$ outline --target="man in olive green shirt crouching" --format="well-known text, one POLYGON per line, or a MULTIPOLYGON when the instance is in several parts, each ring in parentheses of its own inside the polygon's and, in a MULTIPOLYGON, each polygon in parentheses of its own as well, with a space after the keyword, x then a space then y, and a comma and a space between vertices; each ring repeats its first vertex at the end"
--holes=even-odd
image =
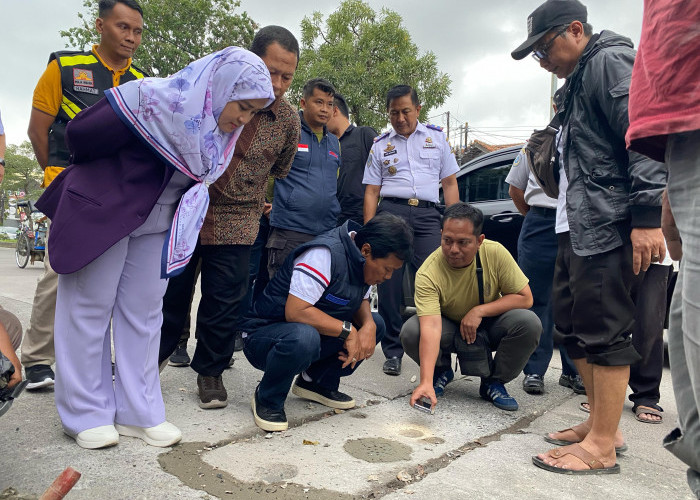
POLYGON ((539 318, 527 308, 532 307, 533 299, 528 280, 508 251, 500 243, 486 239, 482 231, 484 217, 480 210, 461 202, 446 208, 442 222, 441 246, 427 258, 418 271, 415 283, 415 301, 417 313, 404 324, 400 336, 405 352, 420 365, 420 382, 409 400, 412 407, 419 398, 428 398, 434 406, 448 384, 455 377, 450 365, 452 351, 457 353, 462 373, 481 377, 480 396, 501 409, 511 411, 518 410, 518 403, 505 389, 504 384, 516 378, 522 370, 538 343, 542 328, 539 318), (492 360, 491 351, 497 351, 492 360))

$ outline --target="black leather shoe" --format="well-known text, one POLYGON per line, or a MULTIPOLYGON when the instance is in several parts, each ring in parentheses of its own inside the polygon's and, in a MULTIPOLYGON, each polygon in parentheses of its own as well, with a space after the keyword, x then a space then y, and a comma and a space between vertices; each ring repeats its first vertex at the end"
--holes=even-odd
POLYGON ((561 374, 559 381, 559 385, 570 388, 577 394, 586 394, 585 386, 583 384, 580 375, 576 375, 574 376, 561 374))
POLYGON ((526 374, 523 380, 523 389, 526 393, 531 394, 542 394, 544 391, 544 385, 543 376, 538 374, 526 374))
POLYGON ((398 376, 401 372, 401 365, 402 359, 398 357, 391 357, 384 362, 383 366, 383 370, 385 374, 393 376, 398 376))
POLYGON ((346 394, 336 390, 331 390, 323 387, 313 382, 308 382, 303 379, 302 375, 299 375, 296 380, 292 388, 292 393, 300 397, 320 403, 331 408, 340 409, 349 409, 354 407, 356 403, 352 397, 346 394))
POLYGON ((288 429, 288 423, 284 409, 278 410, 271 409, 261 405, 258 400, 257 395, 258 391, 257 386, 251 403, 255 424, 260 428, 269 432, 284 431, 288 429))

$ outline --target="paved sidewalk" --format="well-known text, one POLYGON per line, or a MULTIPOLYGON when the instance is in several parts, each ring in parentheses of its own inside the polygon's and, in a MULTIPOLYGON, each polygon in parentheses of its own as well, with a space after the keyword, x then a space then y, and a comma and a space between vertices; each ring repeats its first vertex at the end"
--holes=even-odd
MULTIPOLYGON (((196 375, 190 368, 167 367, 161 377, 168 419, 183 430, 183 443, 168 450, 151 447, 136 439, 122 438, 118 446, 103 450, 83 450, 62 433, 51 392, 25 392, 0 421, 0 498, 36 499, 68 465, 82 472, 82 477, 66 499, 342 499, 361 498, 408 499, 631 498, 693 499, 685 480, 685 466, 661 447, 661 439, 673 426, 676 416, 668 369, 664 373, 661 404, 666 411, 660 426, 636 422, 627 401, 621 424, 630 450, 618 460, 623 471, 619 475, 575 477, 545 472, 532 466, 531 456, 550 447, 541 437, 544 433, 576 424, 586 418, 577 405, 585 399, 557 385, 560 368, 554 364, 546 376, 547 393, 536 397, 523 393, 520 378, 507 386, 522 408, 516 412, 502 412, 478 397, 478 380, 461 378, 449 385, 433 416, 410 409, 407 401, 419 368, 406 358, 401 377, 388 377, 381 372, 382 354, 378 353, 340 387, 355 397, 359 407, 339 413, 290 394, 286 408, 291 426, 285 433, 266 434, 254 425, 249 401, 262 373, 251 367, 239 352, 233 368, 224 372, 224 381, 229 393, 229 406, 218 410, 202 410, 197 406, 196 375), (18 493, 6 497, 1 494, 10 487, 18 493)), ((42 271, 42 263, 22 270, 15 267, 12 250, 0 248, 0 303, 27 324, 36 281, 42 271)))

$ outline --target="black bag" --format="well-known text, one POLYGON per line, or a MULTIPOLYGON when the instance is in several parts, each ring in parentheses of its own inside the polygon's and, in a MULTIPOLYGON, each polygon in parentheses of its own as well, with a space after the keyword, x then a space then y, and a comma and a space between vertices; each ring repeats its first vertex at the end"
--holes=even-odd
MULTIPOLYGON (((456 353, 462 375, 467 375, 483 377, 490 377, 493 367, 493 361, 491 351, 489 345, 487 333, 485 328, 478 328, 475 341, 471 344, 467 343, 458 332, 454 337, 453 347, 456 353)), ((479 298, 479 303, 484 304, 483 279, 483 270, 478 252, 476 253, 476 270, 479 298)))
POLYGON ((558 154, 556 137, 560 126, 560 121, 557 113, 546 128, 541 130, 535 130, 528 140, 525 149, 528 165, 538 184, 547 196, 557 199, 559 194, 559 181, 558 154))

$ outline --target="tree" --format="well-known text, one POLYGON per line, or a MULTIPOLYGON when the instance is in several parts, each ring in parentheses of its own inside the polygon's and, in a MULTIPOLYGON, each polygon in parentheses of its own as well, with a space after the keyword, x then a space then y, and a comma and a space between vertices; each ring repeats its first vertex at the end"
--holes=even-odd
POLYGON ((27 199, 36 200, 42 192, 41 185, 43 178, 43 172, 36 160, 31 144, 27 141, 25 141, 19 146, 12 144, 8 146, 5 155, 6 166, 4 178, 0 184, 0 225, 4 224, 6 207, 5 206, 8 197, 4 194, 24 192, 27 199))
POLYGON ((40 187, 43 179, 43 172, 36 160, 32 147, 29 141, 24 141, 20 146, 12 144, 8 146, 5 156, 6 166, 5 176, 1 185, 3 190, 8 191, 18 191, 25 192, 28 199, 36 199, 40 195, 42 191, 40 187))
MULTIPOLYGON (((249 47, 258 26, 244 11, 240 15, 235 12, 241 1, 221 0, 139 0, 143 9, 145 26, 142 44, 135 56, 135 64, 152 76, 167 76, 185 67, 189 62, 231 45, 249 47)), ((84 0, 83 5, 87 10, 87 14, 77 13, 81 21, 80 26, 60 31, 61 36, 68 39, 68 46, 84 50, 91 45, 99 42, 99 35, 94 28, 94 21, 98 16, 98 0, 84 0)))
POLYGON ((320 12, 314 12, 311 17, 306 17, 301 21, 302 47, 299 66, 292 86, 291 98, 300 98, 304 83, 310 78, 323 77, 330 81, 346 99, 354 122, 359 125, 370 125, 379 131, 387 125, 387 117, 385 100, 387 91, 396 84, 408 84, 416 89, 423 106, 420 116, 424 122, 430 109, 443 104, 450 93, 450 77, 438 71, 436 57, 431 51, 419 56, 418 47, 412 42, 410 34, 402 25, 402 18, 398 13, 384 8, 378 14, 367 4, 360 0, 345 0, 334 13, 330 14, 325 22, 320 12))

